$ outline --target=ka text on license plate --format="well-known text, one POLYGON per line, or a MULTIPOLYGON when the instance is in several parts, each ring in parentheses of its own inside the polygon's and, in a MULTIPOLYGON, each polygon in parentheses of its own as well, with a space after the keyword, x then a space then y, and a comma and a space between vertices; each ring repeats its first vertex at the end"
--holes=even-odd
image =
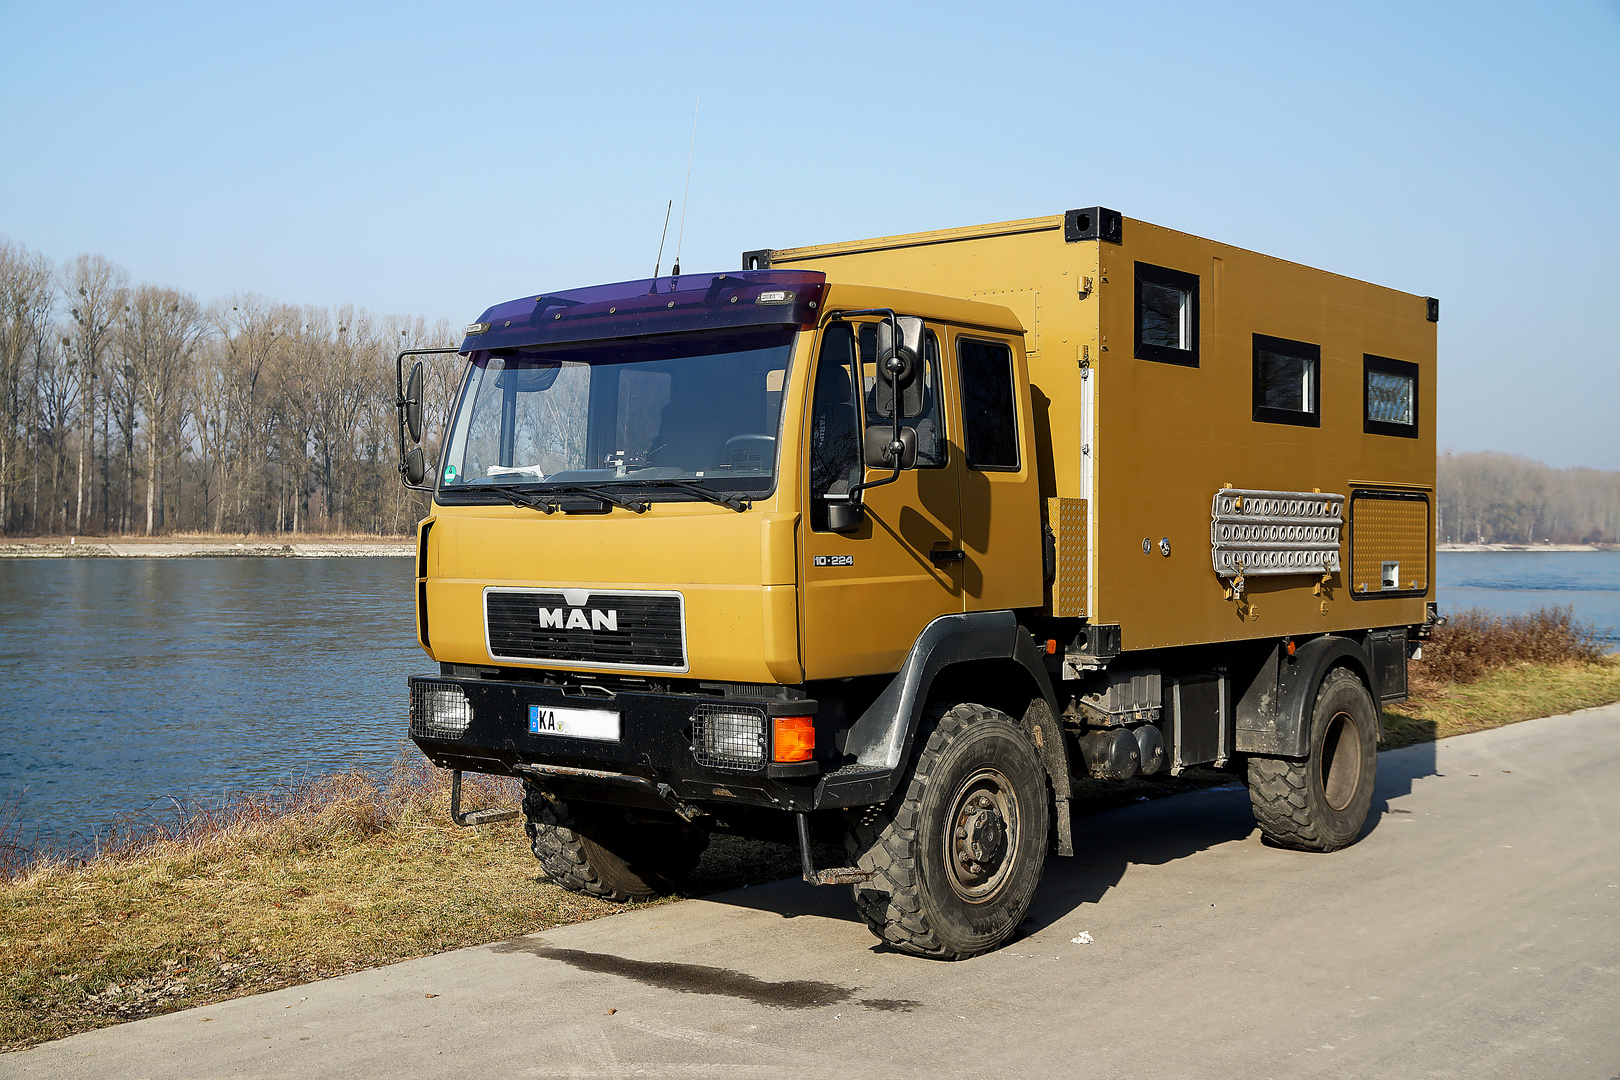
POLYGON ((530 733, 555 735, 603 741, 617 741, 620 737, 620 713, 608 710, 597 710, 531 705, 529 709, 528 729, 530 733))

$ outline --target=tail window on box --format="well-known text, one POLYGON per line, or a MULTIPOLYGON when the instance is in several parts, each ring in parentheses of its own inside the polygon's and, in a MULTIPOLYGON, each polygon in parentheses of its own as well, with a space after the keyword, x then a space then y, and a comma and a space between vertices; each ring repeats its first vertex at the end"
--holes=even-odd
POLYGON ((1416 364, 1365 354, 1364 359, 1364 433, 1416 438, 1418 433, 1417 421, 1419 370, 1416 364))

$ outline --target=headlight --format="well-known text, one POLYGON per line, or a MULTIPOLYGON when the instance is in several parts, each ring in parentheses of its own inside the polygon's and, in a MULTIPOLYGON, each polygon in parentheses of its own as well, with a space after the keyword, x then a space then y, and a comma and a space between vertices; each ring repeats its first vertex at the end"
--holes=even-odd
POLYGON ((464 691, 455 684, 418 681, 412 684, 411 705, 411 735, 430 738, 458 738, 465 733, 474 714, 464 691))
POLYGON ((762 711, 715 705, 700 705, 692 718, 693 729, 692 750, 698 763, 709 767, 742 771, 762 769, 766 761, 765 718, 762 711))

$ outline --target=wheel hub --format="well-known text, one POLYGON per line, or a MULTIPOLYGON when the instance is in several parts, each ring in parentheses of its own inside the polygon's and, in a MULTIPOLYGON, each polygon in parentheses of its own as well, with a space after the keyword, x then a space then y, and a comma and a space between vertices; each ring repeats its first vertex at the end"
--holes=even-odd
POLYGON ((963 846, 974 862, 989 863, 1001 856, 1005 846, 1005 824, 998 811, 993 808, 979 809, 968 818, 963 846))
POLYGON ((1018 810, 1016 796, 1006 778, 998 770, 987 768, 977 773, 959 788, 947 825, 947 870, 952 887, 963 898, 972 902, 985 902, 997 892, 1008 874, 1011 864, 1010 856, 1017 842, 1018 810))

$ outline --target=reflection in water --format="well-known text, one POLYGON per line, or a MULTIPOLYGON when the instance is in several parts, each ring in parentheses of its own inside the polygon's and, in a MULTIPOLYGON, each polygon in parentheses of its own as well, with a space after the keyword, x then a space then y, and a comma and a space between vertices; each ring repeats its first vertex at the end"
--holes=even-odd
POLYGON ((0 804, 14 808, 21 838, 84 839, 122 813, 163 812, 170 796, 205 800, 353 767, 386 765, 406 743, 406 675, 434 668, 415 642, 411 558, 218 558, 0 559, 0 656, 10 684, 0 698, 0 804))

